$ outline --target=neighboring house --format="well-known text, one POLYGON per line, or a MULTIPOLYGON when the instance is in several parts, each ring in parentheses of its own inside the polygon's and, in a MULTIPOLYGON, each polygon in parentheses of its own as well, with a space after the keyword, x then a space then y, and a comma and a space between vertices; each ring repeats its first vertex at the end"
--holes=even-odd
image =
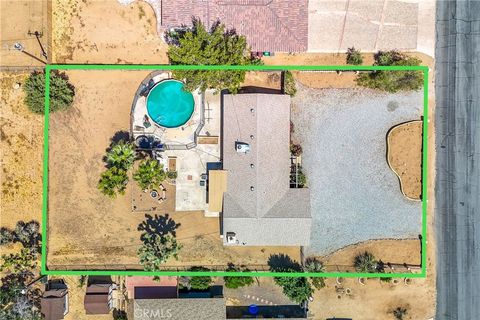
POLYGON ((177 277, 160 277, 159 281, 155 281, 150 277, 127 277, 126 284, 128 295, 131 302, 129 307, 131 313, 133 310, 133 320, 140 320, 166 319, 175 320, 210 320, 225 319, 226 315, 226 307, 225 300, 221 294, 218 295, 215 290, 211 290, 204 292, 193 292, 185 294, 179 293, 177 277))
POLYGON ((282 0, 162 0, 161 19, 161 25, 166 28, 175 28, 184 25, 191 25, 191 20, 193 16, 197 17, 209 27, 218 19, 228 27, 236 29, 237 33, 246 36, 248 44, 253 52, 303 52, 307 50, 308 40, 308 0, 298 0, 292 5, 292 1, 282 0))
POLYGON ((116 289, 116 285, 111 283, 106 284, 91 284, 87 286, 86 292, 84 300, 84 307, 87 314, 109 314, 113 307, 113 293, 116 289))
POLYGON ((68 313, 69 309, 69 304, 68 291, 67 287, 63 281, 58 280, 56 281, 52 281, 47 284, 45 290, 41 299, 41 311, 42 315, 45 320, 59 320, 64 319, 64 316, 68 313))
POLYGON ((223 195, 223 237, 225 245, 270 246, 305 246, 309 245, 311 228, 310 193, 308 188, 294 189, 290 188, 290 168, 291 164, 290 143, 290 96, 278 94, 225 94, 223 98, 222 151, 223 169, 226 175, 226 189, 223 195))
POLYGON ((134 305, 134 320, 148 320, 159 319, 182 320, 221 320, 226 319, 226 309, 225 300, 221 298, 178 298, 176 299, 135 299, 133 303, 134 305))

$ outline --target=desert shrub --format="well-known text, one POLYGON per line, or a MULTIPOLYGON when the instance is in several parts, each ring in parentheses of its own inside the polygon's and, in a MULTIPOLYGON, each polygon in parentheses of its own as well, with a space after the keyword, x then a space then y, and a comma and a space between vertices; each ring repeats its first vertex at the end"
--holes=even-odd
MULTIPOLYGON (((274 282, 278 285, 283 288, 283 293, 290 299, 295 302, 300 304, 308 300, 311 295, 313 294, 314 290, 311 286, 307 278, 303 277, 274 277, 274 282)), ((287 270, 284 272, 296 272, 293 270, 287 270)))
POLYGON ((173 180, 177 178, 178 174, 177 171, 167 171, 167 176, 168 178, 173 180))
POLYGON ((4 272, 5 271, 14 272, 12 273, 21 272, 33 269, 37 266, 35 261, 36 257, 32 251, 27 248, 22 248, 21 253, 7 254, 1 255, 2 263, 0 267, 0 271, 4 272))
POLYGON ((291 96, 295 96, 297 92, 296 84, 295 80, 291 71, 288 70, 284 72, 284 93, 291 96))
POLYGON ((307 180, 306 176, 300 167, 298 170, 298 177, 297 182, 300 187, 302 187, 306 186, 307 182, 307 180))
POLYGON ((36 221, 32 220, 26 223, 23 221, 18 221, 15 228, 13 232, 15 242, 20 242, 24 247, 29 249, 33 251, 33 253, 37 253, 40 249, 41 236, 40 231, 40 224, 36 221))
POLYGON ((354 265, 357 272, 369 273, 373 273, 377 271, 377 261, 373 254, 369 252, 365 251, 365 252, 358 255, 354 258, 354 265))
POLYGON ((300 144, 293 144, 293 142, 290 146, 290 151, 293 156, 300 156, 303 152, 302 148, 300 144))
POLYGON ((353 47, 347 49, 346 63, 350 65, 361 65, 363 62, 363 58, 361 54, 360 50, 356 49, 353 47))
POLYGON ((142 236, 143 243, 137 252, 140 260, 140 263, 146 271, 156 271, 160 270, 162 264, 172 257, 177 258, 178 253, 182 246, 178 244, 174 236, 168 234, 148 233, 142 236))
POLYGON ((14 240, 14 233, 10 230, 7 228, 2 227, 1 229, 0 227, 0 245, 5 245, 13 242, 14 240))
MULTIPOLYGON (((68 109, 72 105, 75 94, 74 86, 68 81, 68 77, 65 73, 61 73, 57 71, 52 71, 50 74, 50 97, 49 108, 50 112, 54 112, 68 109)), ((25 94, 25 103, 30 110, 35 113, 42 114, 45 112, 45 73, 35 71, 27 78, 23 87, 25 94)))
MULTIPOLYGON (((388 70, 375 70, 377 71, 367 72, 359 74, 356 80, 359 85, 370 88, 394 93, 400 91, 415 91, 421 89, 423 85, 423 75, 421 71, 413 70, 398 70, 394 71, 388 70)), ((395 50, 389 51, 380 51, 374 55, 376 66, 416 66, 420 65, 420 60, 416 58, 408 56, 395 50)))
POLYGON ((165 180, 166 174, 163 169, 163 165, 156 160, 152 159, 148 159, 142 161, 139 165, 138 169, 133 175, 133 179, 137 182, 141 189, 150 189, 161 184, 161 182, 165 180))
MULTIPOLYGON (((234 289, 238 288, 253 285, 254 281, 253 277, 249 276, 225 276, 224 279, 225 283, 225 287, 232 289, 234 289)), ((246 269, 241 270, 240 268, 230 264, 226 271, 233 272, 243 271, 248 272, 249 270, 245 268, 246 269)))
MULTIPOLYGON (((212 277, 208 276, 190 276, 186 277, 183 277, 180 287, 184 289, 205 290, 209 288, 213 282, 213 281, 212 277)), ((202 271, 209 271, 209 269, 208 268, 200 267, 193 267, 188 270, 198 272, 202 271)))
POLYGON ((404 318, 407 314, 407 309, 402 307, 396 307, 392 312, 396 320, 403 320, 404 318))

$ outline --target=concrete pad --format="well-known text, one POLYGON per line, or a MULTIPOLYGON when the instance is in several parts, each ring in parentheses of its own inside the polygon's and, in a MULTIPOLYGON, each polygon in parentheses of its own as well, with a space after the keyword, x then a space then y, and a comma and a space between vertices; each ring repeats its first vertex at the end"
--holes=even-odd
POLYGON ((372 51, 375 49, 375 45, 377 34, 380 26, 372 23, 366 23, 364 19, 356 15, 348 14, 346 22, 344 36, 342 43, 341 50, 344 51, 348 48, 353 46, 363 51, 372 51))
POLYGON ((416 48, 417 44, 417 26, 394 26, 384 25, 381 31, 380 31, 377 43, 377 48, 384 50, 396 49, 403 50, 412 50, 416 48))

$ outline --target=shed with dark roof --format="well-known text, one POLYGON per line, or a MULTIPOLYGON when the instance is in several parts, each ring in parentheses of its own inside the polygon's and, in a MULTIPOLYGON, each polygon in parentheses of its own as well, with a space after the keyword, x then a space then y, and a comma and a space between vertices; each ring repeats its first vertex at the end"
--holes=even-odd
POLYGON ((68 312, 68 291, 65 287, 65 289, 54 289, 46 290, 43 294, 41 301, 41 312, 45 320, 59 320, 64 319, 64 317, 68 312))
POLYGON ((110 284, 93 284, 88 286, 86 292, 84 300, 84 307, 87 314, 108 314, 111 309, 111 305, 110 284))

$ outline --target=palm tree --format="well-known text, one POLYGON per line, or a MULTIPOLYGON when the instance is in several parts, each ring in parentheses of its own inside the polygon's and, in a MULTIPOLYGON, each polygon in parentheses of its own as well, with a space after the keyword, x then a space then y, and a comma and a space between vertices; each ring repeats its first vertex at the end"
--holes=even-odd
POLYGON ((365 252, 356 256, 354 260, 354 265, 357 272, 359 272, 372 273, 377 271, 377 263, 378 263, 374 256, 374 255, 369 252, 365 251, 365 252))
POLYGON ((127 142, 127 143, 121 140, 110 148, 106 156, 106 161, 109 167, 117 167, 120 169, 126 170, 130 169, 133 165, 135 158, 135 152, 134 148, 132 144, 127 142))
POLYGON ((166 176, 166 172, 163 169, 163 165, 156 160, 149 159, 142 161, 139 165, 138 170, 133 174, 133 178, 138 184, 144 190, 152 188, 157 185, 158 186, 161 182, 165 180, 166 176))
POLYGON ((112 198, 115 198, 117 193, 124 194, 127 182, 128 182, 128 177, 126 171, 122 169, 116 167, 112 167, 105 171, 101 176, 100 180, 98 184, 98 189, 104 194, 112 198))

